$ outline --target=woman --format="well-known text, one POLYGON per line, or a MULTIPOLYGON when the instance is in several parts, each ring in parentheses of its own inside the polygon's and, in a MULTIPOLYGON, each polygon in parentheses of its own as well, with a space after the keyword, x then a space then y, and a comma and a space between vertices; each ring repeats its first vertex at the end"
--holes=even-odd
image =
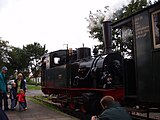
POLYGON ((21 73, 20 72, 17 76, 17 80, 16 78, 15 82, 17 86, 16 85, 16 90, 19 91, 21 89, 25 90, 23 91, 26 92, 26 81, 24 75, 21 73))
MULTIPOLYGON (((15 79, 16 87, 16 91, 17 93, 21 90, 19 89, 23 89, 24 93, 26 92, 26 80, 23 74, 21 73, 19 73, 16 80, 15 79)), ((25 98, 25 104, 26 108, 24 109, 27 109, 27 105, 26 100, 25 98)), ((17 105, 17 101, 16 99, 16 103, 17 105)))

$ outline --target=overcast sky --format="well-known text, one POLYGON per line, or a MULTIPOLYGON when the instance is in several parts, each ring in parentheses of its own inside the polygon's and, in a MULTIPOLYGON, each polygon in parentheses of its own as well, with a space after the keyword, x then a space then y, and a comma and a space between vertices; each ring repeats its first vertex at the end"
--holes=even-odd
POLYGON ((130 0, 0 0, 0 36, 4 40, 9 41, 9 44, 18 47, 22 48, 23 45, 30 44, 36 42, 40 43, 42 45, 46 44, 46 49, 52 51, 67 48, 64 44, 68 44, 69 48, 76 48, 81 47, 83 43, 87 47, 93 47, 98 42, 89 38, 89 34, 87 31, 88 22, 84 19, 89 16, 89 11, 95 13, 97 9, 104 10, 104 6, 110 6, 110 9, 117 9, 130 0))

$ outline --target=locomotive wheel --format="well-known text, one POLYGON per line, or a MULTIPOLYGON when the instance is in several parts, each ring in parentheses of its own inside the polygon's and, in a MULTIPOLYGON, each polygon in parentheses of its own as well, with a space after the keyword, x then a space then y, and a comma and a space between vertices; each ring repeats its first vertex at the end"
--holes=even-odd
POLYGON ((76 103, 71 102, 70 104, 69 102, 69 107, 71 110, 75 110, 76 105, 74 104, 76 103))
POLYGON ((84 105, 80 105, 80 111, 84 113, 87 113, 87 107, 84 105))
POLYGON ((98 100, 94 100, 91 105, 91 109, 90 109, 92 114, 96 114, 95 115, 99 114, 102 109, 101 104, 100 106, 100 101, 98 100))
POLYGON ((61 107, 63 108, 67 107, 67 103, 63 102, 61 102, 61 107))

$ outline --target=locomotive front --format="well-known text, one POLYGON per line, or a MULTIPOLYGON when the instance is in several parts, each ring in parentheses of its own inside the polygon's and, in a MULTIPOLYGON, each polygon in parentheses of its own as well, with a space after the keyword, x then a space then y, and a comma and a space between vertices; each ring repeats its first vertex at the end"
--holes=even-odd
POLYGON ((123 82, 123 78, 122 67, 123 61, 122 63, 123 57, 118 53, 110 53, 106 55, 100 55, 96 57, 89 60, 90 61, 85 61, 85 60, 80 62, 79 65, 77 74, 74 79, 73 86, 77 87, 81 87, 86 88, 84 87, 91 88, 96 88, 100 89, 113 88, 117 86, 122 86, 123 82))

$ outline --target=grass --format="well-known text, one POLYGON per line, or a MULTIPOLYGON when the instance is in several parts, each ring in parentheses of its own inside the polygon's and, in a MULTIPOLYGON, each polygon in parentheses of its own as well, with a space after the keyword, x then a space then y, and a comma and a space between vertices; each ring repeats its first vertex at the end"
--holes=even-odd
POLYGON ((52 104, 49 104, 49 103, 44 103, 44 102, 42 102, 43 100, 49 100, 47 98, 44 98, 43 96, 34 96, 34 97, 31 97, 29 98, 32 102, 48 107, 50 109, 60 111, 54 106, 52 104), (41 100, 34 99, 37 98, 41 100), (35 97, 35 98, 34 97, 35 97), (41 101, 42 100, 42 101, 41 101))
POLYGON ((27 84, 27 89, 30 90, 41 90, 41 86, 39 85, 31 85, 27 84))

